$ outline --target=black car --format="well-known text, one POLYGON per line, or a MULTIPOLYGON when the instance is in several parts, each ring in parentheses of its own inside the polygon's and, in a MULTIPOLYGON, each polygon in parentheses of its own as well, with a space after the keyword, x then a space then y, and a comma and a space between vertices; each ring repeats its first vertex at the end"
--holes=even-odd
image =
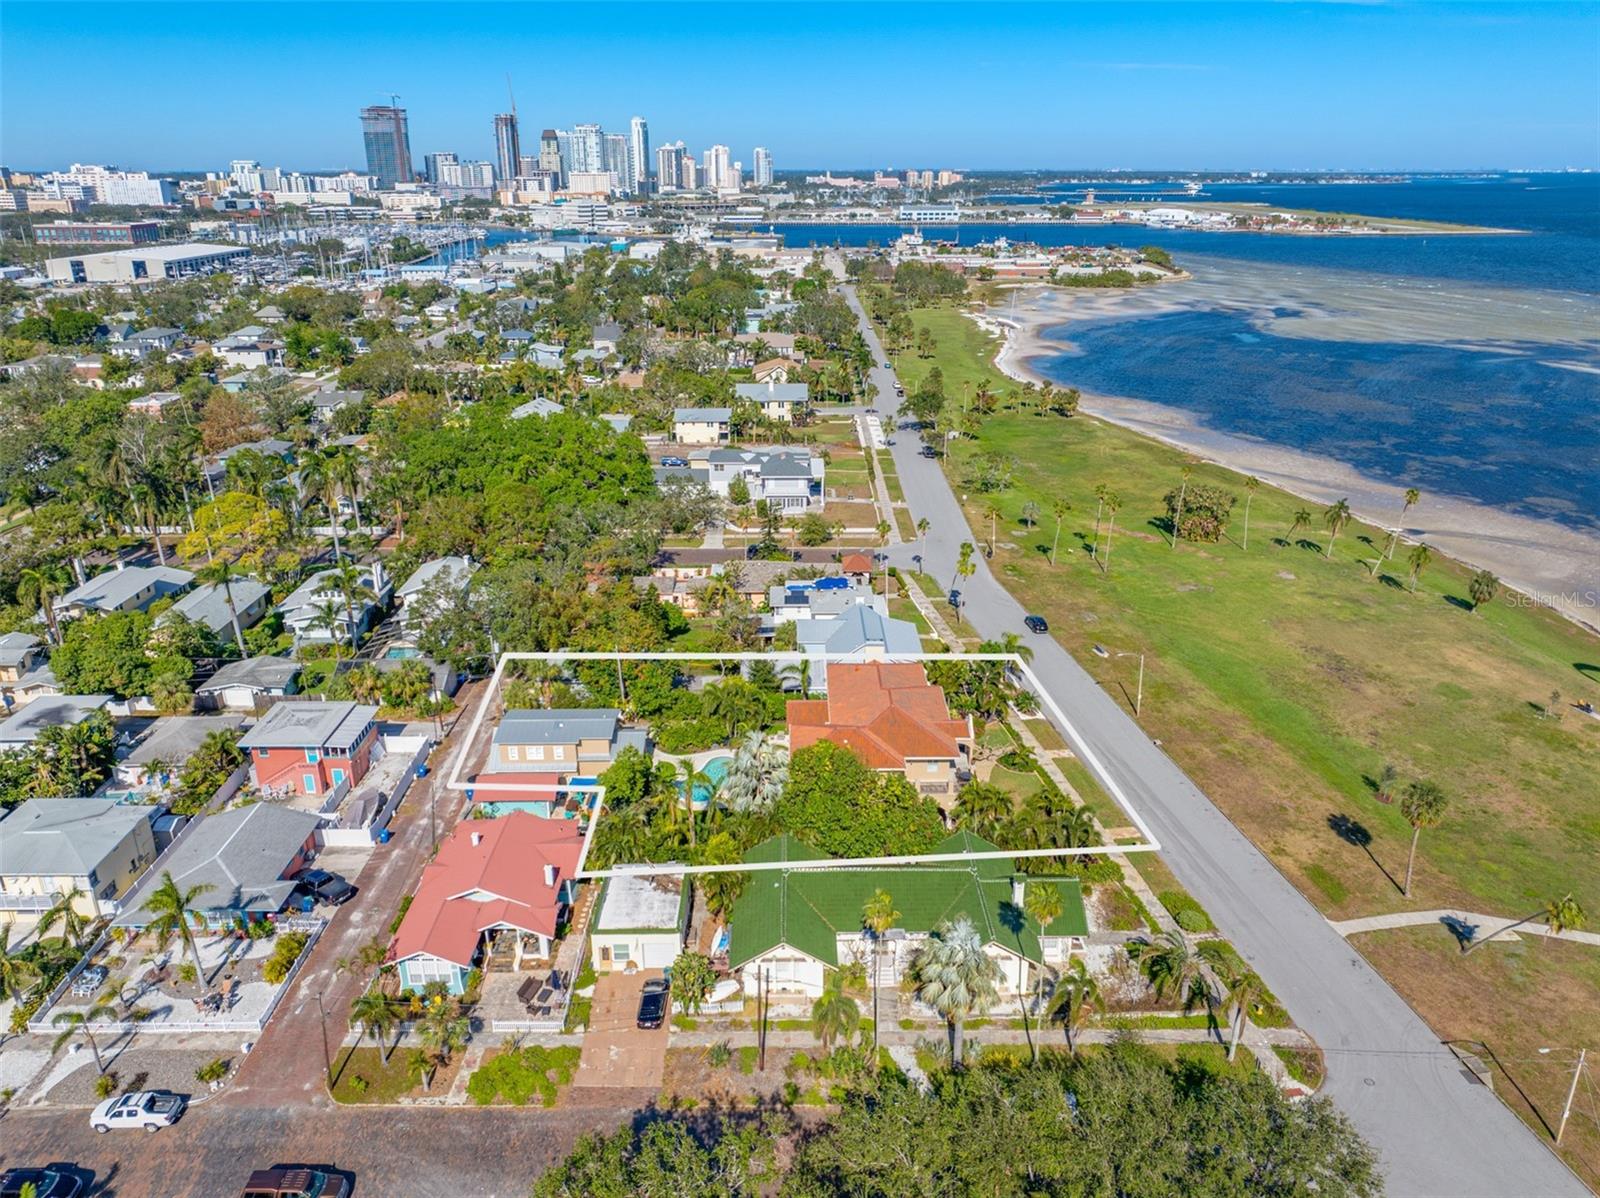
POLYGON ((83 1192, 84 1184, 77 1170, 71 1166, 54 1164, 41 1168, 18 1168, 9 1170, 0 1176, 0 1198, 18 1198, 24 1191, 23 1187, 31 1183, 38 1198, 73 1198, 83 1192))
POLYGON ((937 457, 937 451, 931 446, 924 445, 920 451, 921 456, 928 459, 933 459, 937 457))
POLYGON ((356 888, 341 876, 322 869, 310 869, 301 874, 297 880, 297 893, 312 898, 315 902, 338 906, 350 900, 357 892, 356 888))
POLYGON ((641 1029, 655 1029, 661 1027, 665 1019, 669 998, 669 983, 663 979, 652 979, 645 982, 641 994, 637 1018, 637 1026, 641 1029))
POLYGON ((1025 615, 1024 623, 1027 629, 1033 633, 1042 634, 1047 633, 1049 629, 1047 621, 1041 616, 1034 614, 1025 615))
POLYGON ((949 591, 947 601, 950 607, 959 608, 961 601, 961 591, 958 589, 953 589, 949 591))

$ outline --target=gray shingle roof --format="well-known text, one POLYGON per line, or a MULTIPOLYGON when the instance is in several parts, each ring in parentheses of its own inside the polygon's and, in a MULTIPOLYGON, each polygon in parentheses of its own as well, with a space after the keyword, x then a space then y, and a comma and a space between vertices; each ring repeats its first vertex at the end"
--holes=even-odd
POLYGON ((674 422, 709 423, 727 423, 731 418, 731 407, 703 407, 701 408, 677 408, 674 412, 674 422))
MULTIPOLYGON (((196 588, 176 601, 161 618, 176 613, 205 626, 215 633, 231 632, 231 620, 227 602, 228 594, 220 584, 207 584, 196 588)), ((229 583, 234 609, 241 616, 241 625, 247 627, 250 621, 243 617, 251 607, 269 593, 269 587, 253 578, 235 577, 229 583)))
POLYGON ((617 709, 514 709, 504 713, 493 739, 495 744, 567 744, 586 739, 613 740, 621 714, 617 709))
POLYGON ((323 748, 346 749, 358 742, 364 730, 376 719, 378 707, 350 702, 289 701, 275 704, 264 718, 241 739, 240 746, 247 749, 264 748, 323 748))
POLYGON ((0 825, 0 876, 54 876, 84 877, 97 868, 140 822, 147 821, 157 808, 118 803, 113 800, 82 798, 31 799, 18 806, 0 825))
POLYGON ((221 668, 204 684, 197 689, 197 693, 217 692, 229 687, 246 686, 262 690, 274 690, 286 687, 301 670, 299 663, 289 659, 271 656, 260 656, 229 663, 221 668))
POLYGON ((245 717, 238 715, 215 715, 211 716, 171 716, 157 719, 123 760, 131 764, 144 765, 159 761, 181 767, 212 731, 235 730, 242 726, 245 717))
POLYGON ((40 638, 24 632, 12 632, 0 637, 0 665, 13 668, 19 666, 32 650, 41 645, 40 638))
POLYGON ((73 695, 44 696, 33 701, 21 710, 0 723, 0 747, 16 747, 30 744, 47 727, 76 725, 107 704, 112 696, 105 694, 87 696, 73 695))
MULTIPOLYGON (((169 858, 165 867, 182 891, 204 885, 212 888, 197 899, 197 906, 208 910, 232 909, 262 912, 281 911, 295 883, 280 877, 321 821, 316 814, 279 806, 268 802, 258 802, 203 819, 169 858)), ((128 909, 115 923, 141 927, 151 916, 141 907, 128 909)))
POLYGON ((81 606, 104 610, 117 610, 145 587, 155 587, 149 602, 188 586, 195 580, 191 572, 170 567, 129 566, 119 570, 109 570, 95 576, 62 596, 55 604, 59 607, 81 606))
POLYGON ((737 397, 759 403, 771 403, 778 402, 803 403, 807 401, 809 394, 808 385, 801 383, 791 383, 761 382, 759 383, 739 383, 734 386, 737 397))

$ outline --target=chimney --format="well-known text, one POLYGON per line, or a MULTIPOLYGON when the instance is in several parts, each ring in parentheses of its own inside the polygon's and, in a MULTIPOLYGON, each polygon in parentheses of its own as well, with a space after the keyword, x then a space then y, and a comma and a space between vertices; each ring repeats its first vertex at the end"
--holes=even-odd
POLYGON ((474 830, 471 834, 471 842, 472 846, 477 847, 482 843, 483 837, 482 833, 474 830))
POLYGON ((1025 877, 1019 874, 1013 876, 1012 882, 1011 903, 1019 909, 1023 907, 1024 901, 1025 877))
POLYGON ((546 886, 550 888, 554 888, 556 881, 556 872, 555 867, 552 863, 546 862, 543 867, 544 881, 546 886))

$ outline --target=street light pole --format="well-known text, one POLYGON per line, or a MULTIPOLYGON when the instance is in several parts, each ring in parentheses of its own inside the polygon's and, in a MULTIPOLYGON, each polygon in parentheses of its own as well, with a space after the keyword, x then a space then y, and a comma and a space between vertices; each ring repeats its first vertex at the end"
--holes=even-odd
POLYGON ((1556 1134, 1554 1143, 1559 1147, 1570 1114, 1579 1082, 1585 1064, 1587 1048, 1580 1048, 1577 1061, 1556 1134))

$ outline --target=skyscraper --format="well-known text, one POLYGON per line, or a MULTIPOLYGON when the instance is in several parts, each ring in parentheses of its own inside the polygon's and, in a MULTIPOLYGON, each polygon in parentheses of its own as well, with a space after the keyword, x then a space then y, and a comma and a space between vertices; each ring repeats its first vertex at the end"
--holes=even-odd
POLYGON ((767 148, 758 146, 754 148, 753 161, 753 184, 758 187, 767 187, 773 184, 773 173, 771 156, 767 148))
POLYGON ((567 172, 597 172, 605 170, 602 129, 597 123, 577 124, 569 135, 568 152, 564 159, 564 166, 567 172))
POLYGON ((705 152, 703 162, 703 185, 712 189, 718 189, 730 186, 727 178, 731 173, 731 160, 729 146, 718 144, 711 147, 705 152))
POLYGON ((655 182, 659 190, 678 190, 682 185, 681 161, 684 155, 684 143, 679 141, 660 146, 656 152, 655 182))
POLYGON ((392 189, 397 183, 413 181, 414 175, 409 138, 407 111, 403 108, 387 106, 370 106, 360 110, 367 169, 367 173, 378 178, 379 189, 392 189))
POLYGON ((424 155, 424 173, 429 182, 436 184, 446 181, 446 177, 458 162, 458 155, 452 152, 436 152, 424 155))
POLYGON ((623 134, 606 133, 602 134, 602 169, 614 175, 616 180, 616 191, 623 193, 631 193, 634 189, 627 138, 623 134))
POLYGON ((558 134, 556 130, 547 128, 542 131, 540 139, 538 161, 539 169, 548 172, 555 178, 558 187, 563 181, 563 162, 558 134))
POLYGON ((648 192, 648 185, 651 169, 649 135, 647 123, 643 117, 634 117, 630 119, 629 139, 628 143, 629 149, 630 168, 633 178, 633 192, 638 193, 648 192))
POLYGON ((496 151, 496 178, 502 182, 509 182, 520 173, 520 141, 517 115, 513 112, 494 115, 494 124, 496 151))

